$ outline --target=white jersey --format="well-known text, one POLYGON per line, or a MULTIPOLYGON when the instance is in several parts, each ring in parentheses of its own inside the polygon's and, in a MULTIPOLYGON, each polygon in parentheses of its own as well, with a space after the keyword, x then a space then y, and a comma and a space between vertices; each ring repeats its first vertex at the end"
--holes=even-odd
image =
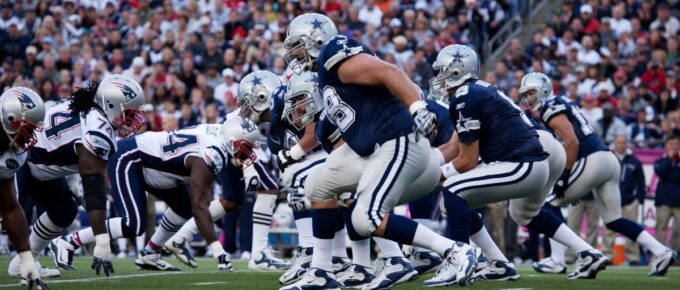
POLYGON ((77 173, 79 159, 76 153, 76 144, 82 144, 85 149, 103 160, 107 161, 116 151, 115 132, 113 126, 102 112, 94 108, 86 115, 78 114, 72 114, 69 106, 71 102, 69 101, 50 107, 46 112, 44 122, 44 130, 35 133, 38 142, 30 151, 28 161, 32 175, 39 180, 49 180, 77 173))
POLYGON ((0 154, 0 179, 7 179, 13 177, 18 170, 26 161, 28 154, 24 153, 18 154, 12 149, 10 149, 0 154))
POLYGON ((203 159, 216 176, 220 173, 228 161, 227 146, 220 135, 221 124, 204 124, 193 127, 171 132, 148 132, 136 136, 137 147, 141 152, 141 162, 143 169, 143 173, 146 184, 154 188, 164 189, 176 187, 180 183, 187 183, 190 175, 190 171, 186 164, 186 159, 190 156, 195 156, 203 159))

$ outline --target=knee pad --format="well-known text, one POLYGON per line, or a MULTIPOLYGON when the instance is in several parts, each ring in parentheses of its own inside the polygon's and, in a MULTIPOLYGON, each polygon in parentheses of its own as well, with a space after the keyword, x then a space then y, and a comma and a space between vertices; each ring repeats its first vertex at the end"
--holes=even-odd
POLYGON ((368 209, 364 205, 358 204, 355 201, 355 205, 351 213, 351 222, 356 233, 361 237, 366 238, 370 237, 372 233, 376 228, 372 223, 370 219, 368 213, 368 209))
POLYGON ((47 212, 49 218, 55 225, 59 227, 66 228, 70 226, 76 218, 78 211, 77 207, 73 201, 69 199, 69 202, 62 205, 58 212, 47 212))

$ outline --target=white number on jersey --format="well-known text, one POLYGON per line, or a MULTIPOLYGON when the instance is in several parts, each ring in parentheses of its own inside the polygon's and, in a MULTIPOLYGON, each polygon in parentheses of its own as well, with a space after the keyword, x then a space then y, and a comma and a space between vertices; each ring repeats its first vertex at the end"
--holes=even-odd
POLYGON ((586 119, 581 110, 578 107, 571 105, 572 113, 578 121, 580 123, 581 131, 582 131, 584 135, 589 135, 593 133, 593 129, 592 128, 588 123, 586 119))
POLYGON ((352 125, 355 120, 355 111, 347 104, 341 100, 334 88, 330 86, 326 86, 323 91, 323 95, 325 102, 325 107, 330 121, 336 125, 343 133, 352 125))
POLYGON ((511 98, 506 95, 503 91, 497 89, 497 93, 501 96, 514 108, 519 112, 521 118, 529 127, 533 127, 533 125, 522 109, 516 104, 514 102, 511 98))

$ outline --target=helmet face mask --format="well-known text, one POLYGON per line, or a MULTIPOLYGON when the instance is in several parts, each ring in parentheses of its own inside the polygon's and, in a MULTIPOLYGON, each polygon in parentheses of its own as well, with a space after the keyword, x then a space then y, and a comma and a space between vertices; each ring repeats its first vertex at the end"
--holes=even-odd
POLYGON ((282 86, 281 82, 277 76, 270 72, 266 71, 259 71, 248 74, 244 77, 239 84, 237 96, 237 105, 240 110, 239 116, 250 120, 257 124, 261 123, 261 115, 269 109, 273 94, 282 86))
POLYGON ((314 121, 316 115, 324 109, 324 103, 318 89, 317 77, 316 73, 308 72, 301 73, 290 78, 288 90, 285 96, 284 116, 292 126, 293 125, 296 129, 301 130, 314 121))
POLYGON ((316 60, 324 43, 339 33, 330 18, 324 15, 315 13, 307 13, 297 17, 289 24, 287 34, 283 44, 286 51, 285 59, 289 67, 295 74, 299 74, 306 70, 312 70, 316 60))
POLYGON ((119 116, 115 117, 111 123, 118 129, 118 135, 124 138, 126 138, 136 133, 140 130, 144 123, 145 119, 142 111, 138 109, 126 109, 121 112, 119 116))
POLYGON ((116 128, 119 136, 125 138, 139 131, 144 123, 144 116, 141 111, 141 108, 144 104, 144 94, 142 88, 136 81, 129 77, 121 75, 113 75, 106 78, 99 84, 95 97, 95 101, 103 111, 108 119, 116 128))
POLYGON ((42 130, 42 128, 25 120, 15 120, 10 123, 10 125, 14 130, 13 137, 11 141, 11 145, 15 148, 16 152, 20 154, 25 152, 29 150, 37 143, 37 139, 35 136, 35 132, 38 131, 38 132, 42 130))
MULTIPOLYGON (((448 95, 449 90, 457 88, 470 79, 474 79, 478 78, 480 64, 479 59, 475 51, 466 46, 460 45, 449 45, 441 50, 432 66, 433 69, 439 72, 433 79, 440 89, 440 94, 448 95)), ((430 85, 433 85, 432 80, 430 85)))
POLYGON ((257 142, 261 136, 258 129, 260 129, 250 120, 239 116, 228 119, 221 127, 220 132, 222 138, 226 146, 226 150, 231 157, 232 162, 237 166, 246 167, 252 164, 256 159, 256 155, 253 149, 258 148, 257 142))
POLYGON ((539 73, 529 73, 522 78, 519 90, 520 100, 521 104, 527 109, 530 109, 534 111, 538 110, 542 101, 546 100, 552 97, 552 85, 550 79, 545 74, 539 73))
POLYGON ((229 146, 232 148, 232 155, 238 164, 245 168, 253 164, 257 157, 254 151, 254 149, 258 147, 256 144, 247 140, 232 140, 229 146))

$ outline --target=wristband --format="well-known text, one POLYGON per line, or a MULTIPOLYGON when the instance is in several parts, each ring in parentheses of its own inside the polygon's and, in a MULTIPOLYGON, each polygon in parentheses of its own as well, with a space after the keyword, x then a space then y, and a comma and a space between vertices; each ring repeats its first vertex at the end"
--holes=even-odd
POLYGON ((436 156, 440 166, 443 166, 446 162, 445 158, 442 151, 440 149, 436 148, 434 148, 434 153, 436 156))
POLYGON ((444 177, 448 178, 459 174, 459 173, 455 168, 452 162, 450 162, 442 166, 441 167, 442 173, 444 176, 444 177))
POLYGON ((418 100, 410 105, 409 107, 409 111, 411 114, 412 115, 416 112, 422 109, 426 109, 427 104, 426 102, 422 100, 418 100))
POLYGON ((108 235, 109 234, 104 233, 103 234, 99 234, 95 236, 96 245, 99 246, 109 246, 110 244, 110 239, 108 235))
POLYGON ((289 152, 291 157, 292 158, 296 161, 300 159, 305 156, 305 153, 300 144, 297 144, 291 148, 289 152))
POLYGON ((221 255, 225 253, 225 252, 220 242, 219 241, 215 241, 210 244, 210 248, 212 252, 214 258, 218 258, 221 255))

